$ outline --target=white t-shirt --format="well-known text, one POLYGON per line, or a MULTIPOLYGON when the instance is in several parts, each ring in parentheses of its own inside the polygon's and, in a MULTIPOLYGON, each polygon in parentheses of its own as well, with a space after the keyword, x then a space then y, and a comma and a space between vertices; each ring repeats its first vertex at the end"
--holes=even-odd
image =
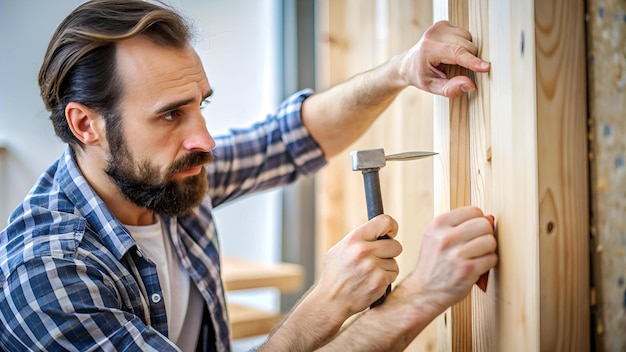
MULTIPOLYGON (((171 239, 166 237, 167 232, 163 230, 162 223, 157 216, 157 221, 154 225, 140 226, 133 226, 125 225, 143 252, 156 266, 167 315, 169 339, 175 343, 183 351, 195 351, 198 339, 204 305, 203 299, 195 284, 192 283, 188 273, 185 269, 172 247, 171 239)), ((172 226, 174 232, 177 226, 172 226)), ((176 232, 171 235, 176 237, 176 232)))

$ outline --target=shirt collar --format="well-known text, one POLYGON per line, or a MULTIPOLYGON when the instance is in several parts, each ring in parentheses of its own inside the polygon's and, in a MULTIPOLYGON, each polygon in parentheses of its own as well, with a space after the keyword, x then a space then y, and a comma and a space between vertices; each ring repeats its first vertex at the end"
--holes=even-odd
POLYGON ((85 218, 91 230, 98 233, 107 247, 120 261, 126 252, 137 244, 120 222, 114 216, 103 201, 96 193, 84 177, 82 173, 77 165, 70 147, 68 146, 59 160, 58 172, 54 175, 61 189, 75 207, 75 211, 85 218))

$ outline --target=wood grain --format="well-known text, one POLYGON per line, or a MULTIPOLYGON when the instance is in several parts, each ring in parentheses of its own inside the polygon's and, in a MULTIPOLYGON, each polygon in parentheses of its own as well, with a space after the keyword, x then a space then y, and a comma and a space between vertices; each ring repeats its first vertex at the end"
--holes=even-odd
POLYGON ((537 80, 537 125, 539 197, 539 212, 541 321, 541 349, 546 351, 557 350, 586 350, 590 348, 589 327, 589 248, 588 163, 586 137, 587 118, 584 4, 556 0, 536 1, 535 8, 537 80))
MULTIPOLYGON (((505 351, 551 351, 587 349, 589 345, 588 335, 584 328, 587 323, 588 271, 586 231, 587 216, 585 145, 585 88, 582 7, 559 1, 507 1, 489 2, 476 0, 469 3, 469 25, 483 57, 493 62, 490 76, 476 77, 480 91, 469 95, 469 142, 464 148, 453 145, 455 126, 453 116, 467 107, 451 105, 440 110, 449 113, 450 123, 437 132, 443 134, 442 141, 450 144, 443 178, 449 176, 449 189, 437 189, 437 195, 450 196, 450 207, 461 204, 462 194, 454 187, 467 182, 465 174, 453 172, 466 147, 470 152, 471 202, 496 215, 500 263, 492 275, 486 295, 476 289, 472 293, 472 312, 458 315, 456 319, 447 316, 449 350, 505 351), (471 339, 465 338, 466 330, 454 326, 464 326, 463 318, 471 320, 471 339), (460 341, 471 341, 472 348, 455 346, 460 341)), ((443 0, 448 16, 463 14, 462 3, 443 0)))
POLYGON ((538 187, 536 117, 536 106, 534 4, 529 1, 510 1, 489 2, 489 48, 492 65, 491 74, 491 106, 492 182, 491 186, 493 211, 497 222, 499 265, 494 271, 495 297, 497 301, 496 313, 499 330, 496 351, 540 351, 539 294, 538 187))
MULTIPOLYGON (((440 214, 459 207, 470 205, 469 123, 468 118, 468 100, 466 95, 453 99, 449 99, 442 97, 435 97, 434 118, 436 122, 434 127, 435 149, 442 155, 439 161, 435 166, 435 214, 440 214)), ((438 342, 442 351, 472 351, 472 300, 470 294, 466 299, 451 307, 438 319, 438 342)), ((467 0, 440 0, 434 2, 435 21, 440 20, 447 20, 457 26, 468 29, 468 5, 467 0)), ((468 73, 464 69, 455 66, 447 68, 448 77, 468 73)))
MULTIPOLYGON (((471 204, 480 207, 487 215, 493 212, 492 200, 491 139, 491 91, 490 78, 488 74, 474 74, 473 77, 477 87, 476 91, 468 94, 468 105, 470 140, 469 148, 470 154, 471 204)), ((489 278, 486 292, 482 291, 475 286, 472 290, 472 351, 497 351, 498 322, 496 312, 497 302, 494 296, 497 285, 492 271, 489 278)), ((489 47, 489 37, 488 0, 469 0, 468 25, 473 41, 477 46, 478 50, 477 56, 490 62, 489 47)))

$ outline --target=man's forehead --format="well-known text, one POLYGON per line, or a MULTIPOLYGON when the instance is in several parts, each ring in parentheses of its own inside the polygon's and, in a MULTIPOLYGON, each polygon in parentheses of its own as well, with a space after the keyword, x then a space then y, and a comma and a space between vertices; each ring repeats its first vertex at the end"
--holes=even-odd
POLYGON ((166 99, 190 99, 179 96, 205 97, 211 91, 201 60, 193 48, 189 46, 182 48, 171 48, 158 45, 145 38, 135 37, 119 43, 116 53, 116 58, 118 65, 118 70, 128 98, 137 101, 162 101, 166 99))

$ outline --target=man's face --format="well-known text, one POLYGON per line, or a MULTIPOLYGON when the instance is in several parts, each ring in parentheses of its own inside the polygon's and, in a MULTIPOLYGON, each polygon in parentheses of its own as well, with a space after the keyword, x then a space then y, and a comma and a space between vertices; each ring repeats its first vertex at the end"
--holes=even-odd
POLYGON ((199 59, 192 49, 174 49, 159 47, 138 36, 120 43, 116 55, 119 74, 122 78, 124 90, 119 115, 114 118, 122 123, 107 125, 107 138, 109 145, 108 162, 105 171, 112 179, 125 197, 139 206, 163 215, 180 216, 187 214, 194 207, 199 205, 207 191, 208 185, 204 164, 212 161, 211 151, 216 145, 207 130, 204 119, 200 111, 201 105, 211 93, 205 74, 199 59))
POLYGON ((107 128, 107 133, 109 137, 110 153, 108 164, 105 171, 112 179, 126 198, 139 206, 153 211, 159 214, 171 216, 184 216, 194 207, 199 205, 208 189, 208 183, 203 165, 212 161, 212 154, 208 152, 193 152, 173 162, 163 174, 159 167, 148 159, 136 160, 131 154, 122 132, 107 128), (175 174, 201 167, 200 172, 196 174, 174 181, 175 174))

